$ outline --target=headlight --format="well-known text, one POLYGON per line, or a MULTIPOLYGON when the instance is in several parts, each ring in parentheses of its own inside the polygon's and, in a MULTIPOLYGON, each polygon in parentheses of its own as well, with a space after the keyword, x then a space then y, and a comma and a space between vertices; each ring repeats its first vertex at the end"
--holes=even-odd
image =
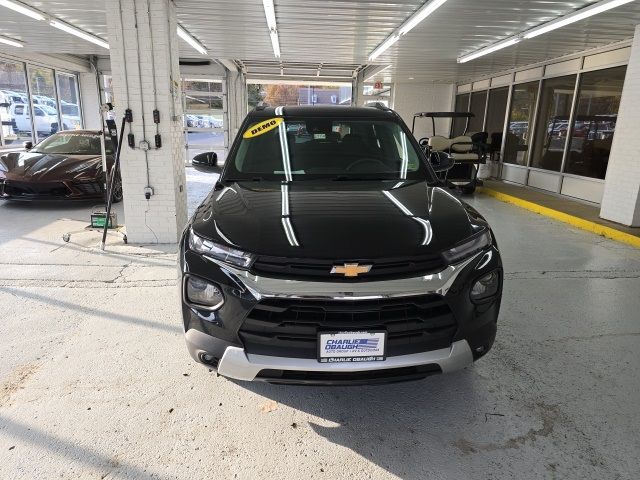
POLYGON ((479 278, 474 284, 470 292, 470 296, 472 300, 480 300, 494 296, 498 291, 500 284, 499 272, 495 270, 479 278))
POLYGON ((221 290, 214 284, 197 277, 189 276, 186 282, 186 298, 190 303, 210 309, 217 309, 221 307, 224 302, 224 299, 221 290))
POLYGON ((217 244, 194 233, 191 228, 189 235, 189 248, 193 251, 202 254, 229 264, 243 268, 249 268, 255 259, 253 255, 224 245, 217 244))
POLYGON ((487 229, 481 233, 450 249, 443 252, 442 255, 449 264, 455 264, 473 255, 491 245, 492 240, 490 231, 487 229))

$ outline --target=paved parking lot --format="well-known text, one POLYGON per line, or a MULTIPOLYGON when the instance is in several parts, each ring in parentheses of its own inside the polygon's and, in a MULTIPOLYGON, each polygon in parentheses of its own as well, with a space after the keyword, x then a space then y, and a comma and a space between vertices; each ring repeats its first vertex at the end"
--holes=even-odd
MULTIPOLYGON (((114 235, 105 254, 96 250, 97 233, 77 233, 67 245, 60 239, 63 233, 80 229, 87 223, 89 206, 0 205, 0 390, 0 479, 67 478, 254 478, 565 479, 635 479, 640 469, 640 419, 637 414, 640 401, 640 252, 486 197, 469 200, 493 223, 507 272, 497 340, 493 351, 472 368, 447 376, 432 377, 418 382, 371 387, 292 387, 233 382, 217 376, 191 360, 183 343, 176 284, 175 247, 122 246, 114 235)), ((190 209, 210 189, 211 177, 188 170, 190 209)))

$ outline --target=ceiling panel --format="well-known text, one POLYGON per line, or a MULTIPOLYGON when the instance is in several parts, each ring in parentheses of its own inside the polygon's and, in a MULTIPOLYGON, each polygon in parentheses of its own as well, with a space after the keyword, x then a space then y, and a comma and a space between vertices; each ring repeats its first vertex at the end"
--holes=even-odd
MULTIPOLYGON (((378 77, 385 81, 428 81, 449 82, 467 79, 629 39, 640 22, 640 2, 635 2, 462 65, 456 64, 457 57, 591 3, 596 0, 448 0, 444 5, 382 55, 376 63, 393 65, 378 77)), ((325 74, 340 76, 367 61, 369 53, 422 4, 424 0, 275 0, 283 66, 291 65, 292 71, 313 71, 313 66, 323 63, 327 73, 331 63, 335 72, 325 74)), ((251 68, 257 66, 256 62, 268 62, 260 68, 278 72, 280 63, 273 56, 261 0, 175 0, 179 22, 208 48, 212 58, 240 59, 251 68)), ((104 49, 0 6, 0 33, 26 42, 26 50, 42 53, 105 54, 104 49)), ((26 0, 29 4, 106 39, 105 3, 101 0, 26 0)), ((181 56, 199 57, 190 47, 180 41, 181 56)), ((0 51, 15 52, 19 50, 1 46, 0 51)))

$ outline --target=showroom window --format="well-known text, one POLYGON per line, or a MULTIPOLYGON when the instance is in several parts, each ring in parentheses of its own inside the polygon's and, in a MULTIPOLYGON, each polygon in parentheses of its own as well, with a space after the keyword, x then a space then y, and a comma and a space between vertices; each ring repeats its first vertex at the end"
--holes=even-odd
POLYGON ((59 128, 58 119, 58 110, 55 89, 54 70, 42 67, 28 67, 29 77, 33 107, 33 124, 37 142, 56 132, 59 128))
POLYGON ((487 91, 481 91, 479 92, 475 92, 471 94, 471 98, 469 111, 474 114, 474 117, 469 119, 468 132, 478 132, 483 131, 487 95, 487 91))
POLYGON ((2 142, 1 146, 7 148, 14 148, 18 145, 27 140, 32 140, 32 128, 30 118, 28 114, 28 96, 27 83, 24 64, 16 62, 11 62, 0 59, 0 118, 2 122, 1 137, 2 142), (19 122, 16 121, 16 110, 19 110, 19 122))
POLYGON ((589 72, 581 75, 575 117, 572 125, 569 146, 569 153, 564 172, 581 176, 604 179, 608 163, 626 71, 626 66, 589 72))
MULTIPOLYGON (((470 94, 457 94, 455 102, 455 112, 469 112, 469 100, 470 94)), ((465 132, 467 124, 467 119, 463 118, 455 118, 452 122, 452 129, 451 136, 453 137, 461 135, 465 132)))
POLYGON ((493 143, 492 138, 497 135, 497 145, 501 145, 508 99, 508 87, 501 87, 490 90, 489 95, 489 102, 487 108, 485 130, 489 135, 489 141, 493 143))
POLYGON ((189 162, 196 154, 212 151, 216 152, 221 161, 225 158, 225 116, 224 89, 222 80, 216 79, 194 79, 184 78, 182 82, 183 109, 184 111, 183 122, 187 155, 189 162))
POLYGON ((82 128, 82 118, 80 100, 77 77, 74 75, 57 72, 56 76, 58 92, 58 96, 60 104, 60 114, 64 130, 73 129, 78 129, 82 128))
MULTIPOLYGON (((352 84, 339 84, 333 85, 311 84, 259 83, 249 83, 247 87, 248 95, 248 107, 249 111, 259 105, 279 106, 294 105, 351 105, 352 99, 352 84)), ((380 89, 374 89, 372 85, 364 85, 363 90, 365 104, 379 102, 389 106, 390 86, 384 86, 380 89)))
POLYGON ((570 115, 576 80, 576 74, 544 80, 542 83, 540 104, 533 144, 531 162, 532 167, 560 172, 566 142, 570 115))
POLYGON ((61 123, 68 129, 83 128, 82 115, 77 76, 40 66, 0 59, 0 117, 2 124, 0 131, 0 148, 7 149, 21 148, 24 141, 37 142, 59 130, 61 123))
POLYGON ((530 137, 530 127, 533 123, 539 86, 539 81, 513 85, 512 99, 506 136, 504 155, 504 162, 522 165, 527 165, 527 161, 530 137))

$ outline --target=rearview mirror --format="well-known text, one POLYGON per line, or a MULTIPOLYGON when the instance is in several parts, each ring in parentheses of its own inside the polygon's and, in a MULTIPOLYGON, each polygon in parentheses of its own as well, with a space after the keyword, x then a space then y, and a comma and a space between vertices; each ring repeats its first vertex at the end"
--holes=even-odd
POLYGON ((437 172, 443 172, 448 170, 453 167, 455 162, 452 156, 445 152, 439 151, 431 151, 429 158, 430 162, 433 168, 437 172))
POLYGON ((23 144, 24 149, 28 152, 29 151, 33 148, 33 142, 31 141, 25 141, 23 144))
POLYGON ((220 174, 222 171, 222 167, 217 164, 218 157, 216 152, 205 152, 194 156, 192 160, 192 166, 198 171, 206 173, 216 173, 220 174))

